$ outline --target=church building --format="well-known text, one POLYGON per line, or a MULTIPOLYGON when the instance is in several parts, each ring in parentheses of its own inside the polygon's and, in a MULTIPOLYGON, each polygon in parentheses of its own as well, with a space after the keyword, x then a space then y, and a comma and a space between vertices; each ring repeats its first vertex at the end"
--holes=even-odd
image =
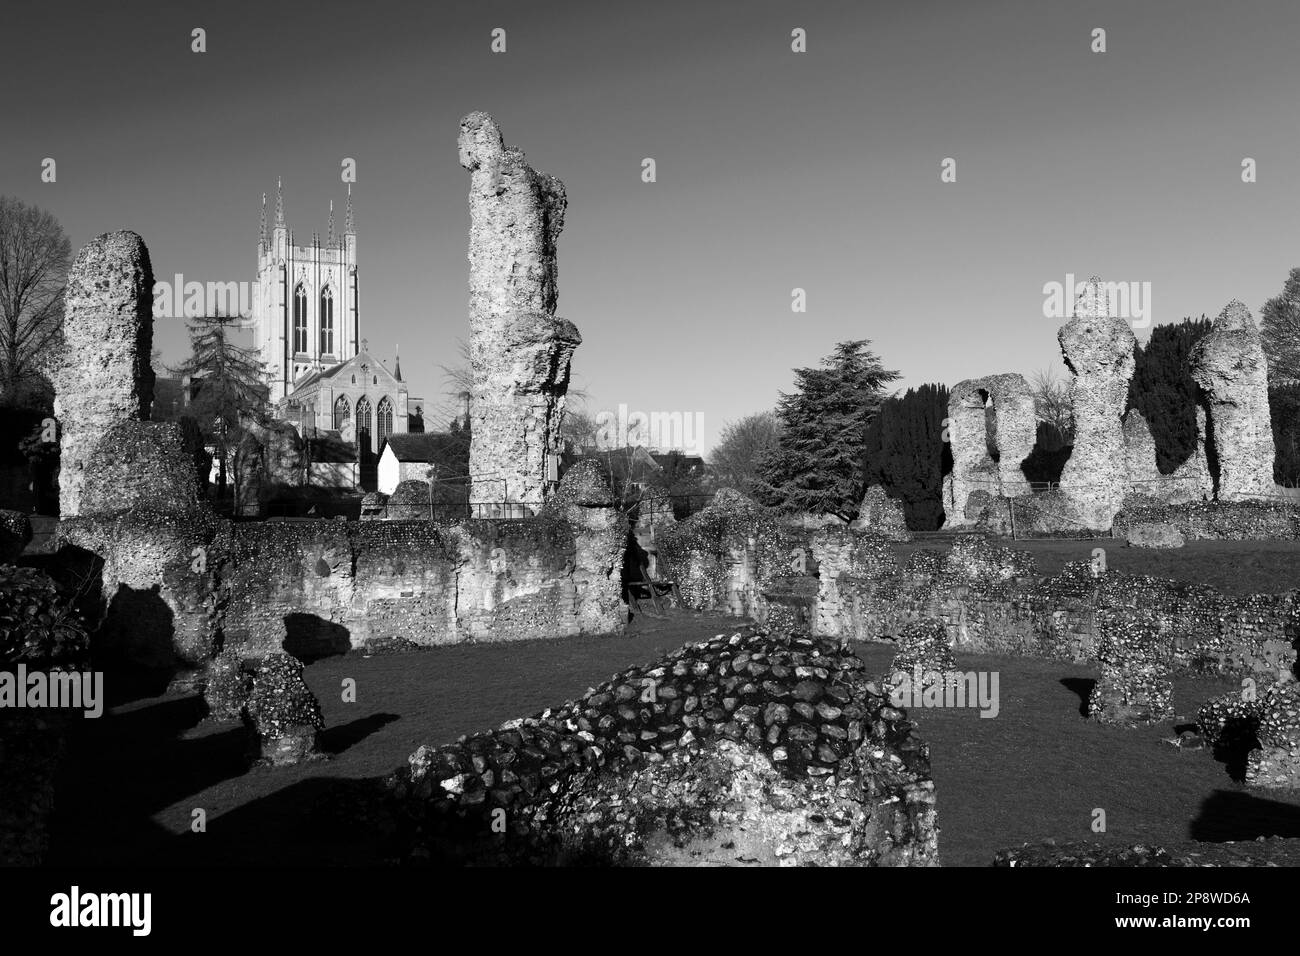
POLYGON ((270 375, 270 401, 274 406, 288 395, 298 380, 356 357, 360 341, 357 243, 349 185, 343 236, 335 236, 333 205, 331 200, 328 234, 324 241, 314 232, 309 245, 298 245, 285 223, 282 189, 277 182, 275 221, 269 234, 267 230, 265 194, 263 199, 256 282, 253 293, 253 318, 255 330, 255 345, 270 375))
POLYGON ((328 231, 324 241, 314 232, 310 245, 298 245, 285 223, 282 189, 278 182, 274 226, 267 232, 265 194, 263 200, 253 312, 256 348, 270 375, 270 401, 277 417, 295 424, 304 437, 330 432, 349 443, 355 443, 362 466, 373 462, 388 435, 408 433, 412 413, 418 417, 421 399, 411 397, 402 379, 399 357, 392 371, 368 352, 368 342, 360 337, 357 243, 350 186, 342 236, 335 235, 333 202, 330 206, 328 231))

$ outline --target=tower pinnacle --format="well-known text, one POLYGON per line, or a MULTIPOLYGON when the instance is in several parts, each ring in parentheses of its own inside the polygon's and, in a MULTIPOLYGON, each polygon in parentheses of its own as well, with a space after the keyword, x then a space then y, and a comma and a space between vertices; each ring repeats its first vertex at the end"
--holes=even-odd
POLYGON ((282 184, 280 178, 277 176, 277 196, 275 220, 275 228, 281 228, 285 226, 282 192, 282 184))
POLYGON ((329 202, 329 213, 328 224, 327 245, 331 247, 335 244, 335 231, 334 206, 332 198, 329 202))
POLYGON ((351 195, 351 184, 348 183, 347 198, 345 220, 345 234, 350 235, 355 234, 352 200, 351 195))

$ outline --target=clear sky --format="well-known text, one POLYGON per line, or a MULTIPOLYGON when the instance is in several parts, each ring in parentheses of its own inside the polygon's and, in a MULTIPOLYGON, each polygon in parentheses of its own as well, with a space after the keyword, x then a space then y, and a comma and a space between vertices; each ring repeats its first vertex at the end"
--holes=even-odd
MULTIPOLYGON (((400 343, 403 371, 415 392, 436 401, 467 325, 468 174, 457 163, 458 118, 486 109, 533 165, 564 180, 571 201, 559 245, 559 311, 583 332, 573 372, 596 408, 703 413, 707 447, 724 421, 772 406, 796 366, 816 364, 840 339, 868 338, 905 385, 1061 366, 1055 333, 1061 321, 1043 317, 1043 286, 1071 274, 1151 284, 1153 323, 1218 312, 1234 297, 1256 312, 1300 260, 1300 63, 1291 48, 1300 26, 1295 0, 1092 2, 769 2, 584 2, 257 2, 7 2, 0 62, 0 191, 53 211, 77 248, 98 233, 128 227, 146 238, 158 279, 253 280, 260 199, 283 176, 287 220, 301 242, 325 228, 330 197, 342 216, 341 159, 354 157, 363 334, 381 357, 400 343), (44 157, 57 159, 57 183, 39 181, 44 157), (792 288, 806 289, 807 313, 791 314, 792 288), (207 53, 191 53, 192 28, 207 30, 207 53), (791 29, 807 30, 807 53, 791 52, 791 29), (939 181, 943 158, 957 160, 957 182, 939 181), (642 158, 656 159, 657 183, 641 182, 642 158), (1242 183, 1242 158, 1256 159, 1258 182, 1242 183), (489 50, 494 27, 506 29, 507 52, 489 50), (1106 53, 1091 52, 1093 28, 1106 29, 1106 53)), ((155 337, 170 362, 185 352, 183 322, 160 319, 155 337)))

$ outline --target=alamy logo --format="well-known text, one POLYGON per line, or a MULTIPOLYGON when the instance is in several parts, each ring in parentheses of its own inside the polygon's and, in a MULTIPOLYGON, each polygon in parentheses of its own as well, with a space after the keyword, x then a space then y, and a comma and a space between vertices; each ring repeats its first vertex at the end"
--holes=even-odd
MULTIPOLYGON (((1097 291, 1105 295, 1106 313, 1111 316, 1128 320, 1134 328, 1145 328, 1151 324, 1151 282, 1097 282, 1097 291)), ((1044 296, 1043 316, 1052 319, 1069 319, 1075 317, 1075 306, 1078 298, 1088 290, 1089 281, 1076 281, 1074 273, 1067 273, 1064 283, 1051 281, 1044 284, 1042 291, 1044 296)))
POLYGON ((665 452, 675 450, 687 455, 699 455, 703 429, 703 412, 629 411, 628 405, 620 403, 617 413, 607 410, 599 411, 593 420, 598 429, 595 439, 596 447, 601 450, 635 447, 642 447, 665 452))
POLYGON ((253 285, 247 281, 217 282, 185 281, 183 274, 175 274, 172 282, 163 281, 155 282, 153 290, 153 315, 154 319, 169 318, 197 318, 220 315, 250 319, 253 306, 253 285))
POLYGON ((0 708, 22 709, 26 708, 81 709, 87 718, 99 718, 103 712, 103 672, 54 672, 28 671, 25 665, 19 664, 15 672, 0 671, 0 708))
POLYGON ((980 718, 994 718, 1000 711, 999 692, 1000 672, 923 671, 919 665, 912 672, 898 671, 890 676, 890 702, 896 708, 980 708, 980 718))
POLYGON ((51 898, 50 925, 59 928, 98 927, 130 927, 134 936, 148 936, 151 931, 151 893, 82 893, 77 885, 73 885, 68 893, 56 893, 51 898))

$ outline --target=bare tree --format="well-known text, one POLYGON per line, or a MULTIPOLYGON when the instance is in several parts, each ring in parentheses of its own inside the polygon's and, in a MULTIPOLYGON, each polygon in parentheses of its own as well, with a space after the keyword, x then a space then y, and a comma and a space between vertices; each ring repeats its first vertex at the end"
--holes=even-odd
MULTIPOLYGON (((438 365, 444 377, 443 399, 434 410, 433 414, 441 421, 438 430, 445 429, 452 418, 467 416, 474 387, 469 344, 465 339, 457 339, 457 359, 453 365, 438 365)), ((587 391, 571 384, 566 393, 570 402, 583 402, 587 397, 587 391)))
POLYGON ((746 494, 752 494, 754 483, 758 480, 757 463, 766 454, 776 449, 781 426, 774 412, 766 411, 749 415, 737 421, 724 423, 718 443, 710 456, 709 466, 720 485, 734 488, 746 494))
POLYGON ((1036 418, 1053 425, 1067 440, 1071 440, 1074 425, 1069 383, 1058 377, 1054 369, 1046 368, 1033 372, 1028 381, 1035 405, 1036 418))
POLYGON ((1264 349, 1268 359, 1269 385, 1285 385, 1300 381, 1300 268, 1292 268, 1281 293, 1266 302, 1260 311, 1260 326, 1264 349))
POLYGON ((43 376, 48 376, 62 344, 63 294, 71 257, 71 245, 58 221, 47 211, 27 205, 11 197, 0 196, 0 403, 18 403, 30 391, 41 388, 43 376))

